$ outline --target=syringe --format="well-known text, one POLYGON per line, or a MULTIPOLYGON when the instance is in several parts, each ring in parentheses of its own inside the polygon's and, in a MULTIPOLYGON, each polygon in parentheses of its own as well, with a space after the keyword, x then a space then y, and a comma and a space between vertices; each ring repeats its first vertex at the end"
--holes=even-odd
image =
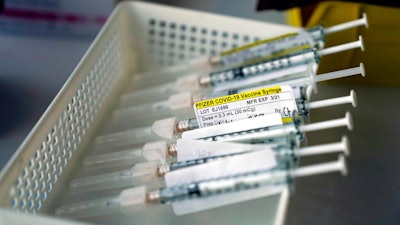
MULTIPOLYGON (((267 147, 278 152, 283 149, 298 149, 300 146, 300 141, 298 135, 294 134, 288 136, 280 139, 276 139, 272 142, 267 144, 251 144, 253 145, 239 143, 223 142, 210 142, 202 140, 195 140, 179 139, 173 152, 169 152, 170 155, 176 157, 176 161, 180 162, 193 160, 211 157, 215 157, 246 152, 257 150, 257 148, 263 148, 267 147)), ((315 151, 315 154, 319 154, 320 149, 327 151, 331 150, 342 149, 347 156, 350 150, 348 138, 343 136, 340 143, 322 145, 319 147, 302 147, 302 155, 306 155, 306 152, 311 152, 315 151)))
MULTIPOLYGON (((112 118, 108 125, 111 130, 115 130, 129 128, 134 124, 137 125, 144 125, 152 121, 170 116, 175 116, 179 118, 188 118, 193 117, 197 114, 193 109, 194 103, 216 98, 250 92, 257 90, 272 88, 276 86, 281 86, 285 85, 285 81, 281 83, 273 83, 245 89, 237 89, 229 91, 223 91, 208 95, 184 93, 173 95, 166 101, 135 106, 123 109, 118 109, 112 113, 112 118)), ((365 76, 363 64, 361 63, 359 67, 338 71, 334 73, 328 73, 315 76, 311 74, 307 77, 303 78, 294 79, 287 81, 292 88, 292 93, 294 98, 303 101, 303 99, 308 99, 311 92, 309 87, 305 93, 303 86, 311 85, 315 88, 316 87, 315 82, 351 76, 358 74, 365 76)), ((247 85, 244 81, 242 85, 247 85)), ((292 110, 295 106, 291 106, 292 110)))
MULTIPOLYGON (((320 154, 325 154, 339 152, 349 155, 349 146, 347 138, 343 137, 341 142, 300 148, 296 144, 292 145, 279 145, 271 147, 270 145, 255 145, 231 143, 223 143, 234 149, 240 149, 245 145, 246 150, 234 150, 226 148, 215 150, 215 147, 207 150, 210 151, 218 151, 211 157, 202 158, 185 161, 165 163, 162 164, 158 161, 145 162, 136 164, 129 170, 123 170, 115 172, 80 178, 71 181, 70 187, 70 191, 74 193, 85 192, 99 191, 145 185, 149 187, 160 187, 163 183, 163 177, 169 172, 189 167, 211 162, 235 155, 239 154, 243 154, 254 151, 271 151, 274 158, 277 162, 279 167, 285 167, 296 162, 299 157, 320 154)), ((203 142, 209 146, 210 144, 204 141, 191 141, 194 142, 203 142)), ((221 144, 213 142, 211 145, 219 145, 220 148, 221 144)), ((186 150, 190 151, 190 148, 186 150)), ((181 149, 184 151, 187 149, 181 149)))
MULTIPOLYGON (((118 109, 114 111, 107 125, 105 132, 106 133, 116 132, 122 130, 132 129, 133 126, 143 126, 151 124, 154 121, 167 117, 175 116, 179 120, 195 117, 195 112, 193 108, 194 103, 206 99, 210 99, 235 94, 246 94, 246 92, 253 92, 253 90, 275 88, 262 86, 255 89, 236 90, 220 92, 208 95, 184 93, 173 95, 166 101, 136 106, 124 109, 118 109)), ((295 99, 301 102, 309 98, 312 93, 312 86, 304 87, 300 85, 292 87, 290 91, 295 99)), ((293 106, 295 105, 294 101, 291 101, 293 106)), ((244 118, 235 118, 235 120, 242 119, 244 118)))
POLYGON ((355 48, 359 48, 364 49, 361 37, 358 41, 332 47, 327 49, 319 50, 314 49, 307 46, 302 47, 301 50, 292 53, 272 60, 267 60, 254 64, 231 68, 224 70, 210 73, 202 76, 192 75, 180 77, 175 81, 132 92, 121 97, 119 107, 127 107, 136 104, 136 105, 145 102, 150 102, 165 99, 165 96, 181 92, 195 92, 210 93, 215 88, 220 91, 235 88, 240 88, 243 81, 250 83, 254 76, 258 80, 251 83, 256 84, 262 79, 263 82, 272 81, 283 80, 291 78, 307 76, 310 72, 308 68, 310 64, 318 64, 320 57, 324 55, 331 54, 355 48))
POLYGON ((175 79, 183 74, 191 73, 197 70, 211 70, 222 66, 227 67, 232 67, 262 59, 274 57, 278 57, 288 50, 304 45, 310 45, 321 49, 325 40, 325 35, 359 26, 368 26, 366 14, 363 14, 363 18, 356 20, 341 24, 328 28, 324 28, 320 26, 296 33, 292 33, 269 39, 262 40, 223 52, 218 56, 205 56, 190 60, 183 64, 171 66, 158 71, 149 72, 134 76, 133 79, 131 90, 137 90, 141 88, 147 88, 152 85, 163 83, 175 79), (156 75, 158 79, 153 79, 156 75))
MULTIPOLYGON (((308 117, 310 109, 316 109, 322 107, 335 106, 335 105, 351 103, 355 108, 357 104, 357 100, 355 92, 351 91, 349 96, 327 99, 321 101, 309 102, 300 98, 293 101, 294 97, 286 90, 288 90, 287 86, 280 86, 282 89, 275 88, 270 90, 279 90, 275 92, 271 91, 271 94, 265 97, 256 96, 249 98, 240 99, 241 95, 236 94, 225 97, 211 99, 198 102, 195 103, 194 107, 199 127, 204 127, 213 126, 219 124, 232 122, 238 120, 256 117, 276 112, 280 112, 283 120, 291 119, 291 112, 296 111, 302 116, 308 117), (223 99, 231 99, 229 101, 223 99), (221 102, 221 104, 215 104, 221 102)), ((250 96, 252 92, 248 95, 250 96)))
MULTIPOLYGON (((310 156, 320 154, 325 154, 339 152, 349 155, 350 151, 348 138, 344 136, 340 142, 305 147, 299 148, 298 143, 289 143, 278 145, 267 145, 264 147, 265 144, 251 145, 254 148, 247 149, 244 151, 232 149, 223 148, 223 149, 214 150, 211 156, 204 158, 190 159, 192 160, 173 162, 169 163, 165 163, 157 167, 156 174, 160 177, 164 177, 168 173, 175 170, 182 169, 187 167, 194 166, 206 163, 221 159, 225 157, 229 157, 234 155, 246 153, 250 151, 263 151, 267 149, 273 151, 277 160, 280 165, 287 165, 287 160, 292 161, 297 161, 297 158, 304 156, 310 156)), ((210 142, 216 144, 227 144, 234 145, 240 143, 226 143, 210 142)), ((192 150, 186 148, 184 152, 192 150)), ((297 139, 296 135, 293 137, 297 139)), ((210 148, 209 151, 213 151, 210 148)))
MULTIPOLYGON (((309 100, 312 92, 317 93, 317 83, 331 80, 343 78, 359 74, 363 77, 365 77, 365 69, 363 63, 360 63, 359 67, 355 67, 347 69, 331 72, 326 73, 318 75, 311 73, 305 76, 292 79, 289 79, 285 81, 277 81, 267 82, 263 85, 257 87, 267 87, 284 85, 288 85, 293 88, 295 97, 300 100, 302 99, 309 100), (303 92, 295 91, 304 86, 308 87, 305 90, 303 87, 303 92)), ((236 93, 234 92, 243 91, 241 92, 252 90, 255 84, 263 84, 263 80, 261 76, 247 81, 241 82, 241 87, 249 86, 248 88, 234 89, 230 89, 229 93, 230 92, 236 93)), ((218 93, 223 93, 225 88, 230 88, 225 85, 218 93)), ((232 87, 234 87, 238 84, 232 83, 232 87)))
MULTIPOLYGON (((294 138, 291 134, 290 136, 275 140, 271 143, 259 145, 254 144, 252 145, 247 144, 231 143, 206 142, 204 141, 179 139, 175 142, 168 143, 165 141, 159 141, 146 143, 141 147, 120 151, 114 151, 109 153, 97 154, 86 157, 83 161, 83 168, 87 171, 91 171, 100 172, 109 170, 113 170, 121 168, 127 168, 141 162, 158 160, 162 163, 181 161, 186 161, 201 158, 217 156, 226 152, 231 153, 249 151, 252 149, 259 147, 265 148, 267 146, 271 147, 282 146, 286 146, 290 143, 294 142, 294 138), (226 151, 222 151, 222 149, 229 149, 226 151)), ((298 143, 298 138, 296 135, 296 140, 298 143)))
POLYGON ((227 143, 209 142, 194 140, 187 140, 179 139, 175 142, 167 143, 167 141, 148 142, 141 147, 120 151, 114 151, 109 153, 97 154, 84 158, 82 163, 84 171, 97 172, 111 171, 134 166, 135 164, 147 161, 155 161, 157 160, 163 163, 179 161, 184 161, 207 157, 217 156, 219 152, 223 152, 222 149, 226 149, 230 152, 241 152, 260 147, 265 148, 265 146, 273 147, 286 145, 294 141, 292 136, 290 136, 290 140, 287 138, 277 139, 271 144, 254 145, 234 143, 227 143))
MULTIPOLYGON (((207 134, 208 136, 214 134, 222 135, 222 137, 215 137, 219 139, 223 138, 226 133, 230 133, 241 132, 247 130, 254 130, 261 129, 260 133, 267 127, 281 125, 282 123, 282 118, 280 114, 276 113, 272 113, 250 119, 244 119, 229 123, 198 129, 198 124, 196 120, 192 119, 180 121, 177 122, 175 117, 165 119, 154 122, 152 126, 148 126, 101 136, 97 137, 95 140, 95 150, 105 150, 109 151, 129 147, 136 144, 159 140, 176 140, 183 132, 186 133, 186 137, 197 136, 204 133, 203 131, 212 131, 209 129, 213 129, 213 132, 207 134), (199 132, 192 132, 196 130, 199 132), (226 127, 221 127, 223 125, 226 127)), ((296 130, 295 125, 291 128, 288 126, 283 129, 289 133, 296 130)), ((305 127, 311 127, 311 123, 300 129, 311 129, 305 127)), ((335 126, 342 126, 340 122, 335 126)), ((325 129, 323 125, 318 129, 325 129)), ((197 138, 188 138, 191 139, 199 139, 197 138)), ((346 116, 349 117, 350 113, 346 116)))
MULTIPOLYGON (((270 82, 272 83, 251 88, 227 91, 223 91, 210 95, 184 93, 173 95, 166 101, 161 101, 161 102, 135 106, 124 109, 119 109, 115 111, 109 124, 110 127, 122 128, 132 126, 129 124, 144 124, 149 121, 153 121, 165 117, 172 116, 176 116, 179 118, 189 118, 194 116, 194 112, 192 108, 194 103, 200 101, 211 98, 228 95, 232 93, 241 93, 249 91, 249 90, 258 89, 288 84, 292 86, 294 96, 297 98, 307 98, 301 88, 304 85, 312 85, 316 87, 315 83, 319 82, 351 76, 358 74, 365 76, 365 70, 362 62, 359 67, 352 68, 323 74, 316 76, 311 73, 307 76, 282 82, 270 82)), ((245 82, 240 82, 242 86, 253 86, 262 82, 254 79, 249 85, 245 82)))
MULTIPOLYGON (((192 119, 177 121, 176 117, 173 117, 156 121, 152 125, 133 129, 100 136, 95 139, 95 144, 94 149, 96 150, 111 151, 137 144, 160 140, 175 140, 179 137, 181 133, 188 130, 197 129, 198 125, 196 119, 192 119)), ((260 124, 264 124, 264 126, 272 126, 282 124, 282 120, 280 114, 270 114, 262 117, 251 119, 251 121, 246 122, 236 121, 246 127, 256 128, 260 128, 260 124)), ((233 130, 239 130, 237 128, 233 130)))
MULTIPOLYGON (((185 92, 206 94, 214 92, 213 91, 212 85, 200 85, 200 79, 198 75, 189 75, 187 76, 181 77, 176 80, 169 83, 164 83, 161 85, 153 86, 146 89, 139 90, 122 95, 119 101, 118 108, 127 108, 135 105, 152 102, 161 101, 166 99, 170 96, 185 92)), ((288 66, 285 68, 266 72, 266 79, 270 80, 269 78, 284 76, 291 74, 294 76, 299 76, 303 74, 312 72, 307 64, 302 64, 304 65, 299 65, 290 67, 288 66)), ((250 80, 251 76, 244 78, 250 80)), ((234 82, 232 81, 226 81, 229 82, 234 82)))
MULTIPOLYGON (((365 69, 363 63, 360 63, 360 66, 358 67, 351 68, 317 75, 310 73, 306 76, 286 80, 282 81, 273 82, 273 85, 288 85, 294 87, 301 85, 308 85, 312 86, 312 90, 317 93, 317 83, 330 80, 342 78, 359 74, 363 77, 365 77, 365 69)), ((248 85, 250 87, 251 87, 258 83, 263 83, 262 76, 260 80, 255 77, 255 79, 249 80, 241 84, 241 87, 248 85)), ((217 91, 222 91, 226 88, 231 89, 231 87, 225 86, 217 91)), ((232 83, 232 88, 237 84, 232 83)), ((253 88, 243 89, 248 90, 253 88)), ((268 86, 270 85, 265 85, 268 86)))
POLYGON ((288 49, 295 48, 304 45, 310 45, 319 49, 323 48, 325 40, 325 36, 333 33, 341 31, 360 26, 368 27, 368 22, 365 12, 360 19, 336 25, 325 29, 323 26, 317 26, 309 29, 298 31, 300 32, 285 35, 270 39, 257 41, 253 43, 246 45, 227 51, 221 53, 220 56, 213 57, 213 63, 218 62, 219 65, 238 65, 262 59, 264 56, 270 57, 276 55, 279 57, 279 53, 288 49))
MULTIPOLYGON (((216 176, 208 178, 201 177, 196 177, 195 171, 199 168, 205 169, 211 165, 202 165, 185 169, 186 171, 181 170, 177 171, 180 174, 191 171, 191 175, 188 179, 169 184, 167 182, 167 187, 158 190, 147 192, 146 197, 147 203, 156 204, 172 204, 175 214, 180 215, 191 213, 244 201, 263 197, 279 193, 282 189, 282 187, 292 183, 294 178, 338 171, 345 175, 347 174, 347 170, 343 156, 339 156, 339 160, 332 162, 300 167, 298 168, 280 169, 272 170, 267 167, 263 169, 251 170, 243 171, 235 173, 224 172, 222 166, 216 176)), ((220 163, 219 167, 225 164, 222 160, 213 163, 220 163)), ((229 165, 233 166, 230 162, 229 165)))
POLYGON ((241 88, 245 87, 241 83, 245 82, 247 86, 257 84, 261 82, 284 82, 285 80, 306 77, 314 74, 307 71, 293 74, 289 68, 285 74, 285 69, 300 65, 316 65, 311 67, 314 70, 319 61, 322 56, 339 52, 355 48, 360 48, 364 51, 364 48, 361 36, 360 36, 358 41, 336 46, 321 50, 311 49, 307 49, 279 59, 259 63, 238 68, 233 71, 226 70, 209 74, 207 77, 203 77, 200 81, 201 86, 206 86, 210 85, 214 87, 214 91, 219 91, 228 90, 236 88, 241 88), (271 71, 281 71, 275 76, 269 76, 275 73, 268 73, 271 71))
MULTIPOLYGON (((149 141, 154 141, 162 137, 171 140, 177 137, 178 133, 189 130, 197 129, 199 125, 196 119, 192 118, 193 119, 183 120, 175 123, 175 117, 154 122, 153 126, 134 129, 126 131, 118 132, 112 134, 104 135, 96 139, 97 146, 101 149, 107 149, 107 148, 115 150, 116 147, 121 146, 127 146, 137 144, 137 141, 142 141, 141 143, 149 141), (158 132, 159 127, 163 127, 158 132)), ((303 114, 307 115, 309 110, 321 107, 333 106, 334 105, 351 103, 355 108, 357 101, 355 91, 351 91, 349 96, 342 97, 313 102, 308 103, 304 101, 298 101, 292 104, 292 106, 287 109, 292 111, 296 110, 303 114)), ((265 114, 275 113, 275 108, 271 107, 266 111, 262 112, 265 114)), ((287 112, 282 109, 281 116, 286 117, 290 115, 283 115, 287 112)))
POLYGON ((260 141, 267 141, 286 136, 292 133, 301 134, 305 132, 310 132, 325 129, 329 129, 342 126, 346 126, 349 130, 353 130, 353 121, 350 113, 347 111, 344 118, 330 120, 302 125, 299 121, 293 120, 293 123, 288 123, 272 127, 268 127, 257 129, 247 129, 243 126, 240 132, 223 129, 229 125, 230 127, 235 128, 238 121, 226 124, 224 124, 188 131, 182 133, 182 139, 189 139, 193 140, 200 139, 209 141, 228 142, 256 143, 260 141))
MULTIPOLYGON (((281 170, 271 171, 270 169, 239 172, 228 176, 222 176, 211 179, 194 181, 190 183, 172 186, 167 186, 166 188, 148 191, 146 186, 142 186, 125 189, 118 195, 90 201, 76 203, 59 207, 54 213, 58 216, 73 218, 88 218, 101 215, 107 215, 119 212, 132 216, 146 214, 150 211, 157 212, 157 205, 172 203, 176 214, 180 215, 249 200, 263 197, 281 192, 283 186, 290 184, 294 178, 315 175, 337 171, 341 171, 343 175, 347 175, 347 169, 343 157, 339 157, 338 161, 306 166, 288 170, 281 170), (186 204, 187 210, 181 210, 180 204, 186 204), (202 207, 196 207, 199 200, 203 202, 202 207), (217 201, 222 198, 225 201, 217 201)), ((201 165, 196 168, 209 165, 201 165)))

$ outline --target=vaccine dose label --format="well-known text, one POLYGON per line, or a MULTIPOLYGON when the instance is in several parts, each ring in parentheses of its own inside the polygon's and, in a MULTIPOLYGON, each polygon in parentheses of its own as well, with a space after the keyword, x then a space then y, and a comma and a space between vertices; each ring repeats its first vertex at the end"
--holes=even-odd
POLYGON ((280 113, 284 122, 290 121, 293 111, 298 109, 297 108, 294 95, 291 86, 280 86, 253 90, 241 93, 224 96, 201 101, 194 103, 194 109, 198 123, 201 128, 228 123, 240 120, 258 117, 273 113, 280 113))
POLYGON ((299 32, 297 33, 291 33, 273 38, 269 39, 264 39, 253 42, 249 44, 238 47, 221 53, 220 56, 221 63, 224 65, 239 65, 244 64, 257 63, 262 61, 269 60, 279 57, 285 56, 295 52, 300 51, 306 48, 310 48, 314 43, 313 38, 310 33, 306 32, 299 32))

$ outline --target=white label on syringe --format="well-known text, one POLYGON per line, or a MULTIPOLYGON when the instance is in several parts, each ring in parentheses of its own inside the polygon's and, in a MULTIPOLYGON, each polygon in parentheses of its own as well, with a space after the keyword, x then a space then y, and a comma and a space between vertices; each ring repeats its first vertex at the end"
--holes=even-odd
POLYGON ((290 119, 294 110, 297 110, 297 107, 291 86, 286 86, 281 86, 259 89, 215 98, 197 102, 194 104, 194 108, 197 120, 200 127, 208 127, 240 120, 257 117, 273 113, 280 113, 284 121, 290 119))

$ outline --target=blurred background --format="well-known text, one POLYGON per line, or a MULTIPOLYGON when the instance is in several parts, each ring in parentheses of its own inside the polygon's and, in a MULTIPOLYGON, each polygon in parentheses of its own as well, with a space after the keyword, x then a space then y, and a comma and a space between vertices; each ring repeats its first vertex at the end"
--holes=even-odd
MULTIPOLYGON (((342 81, 319 84, 319 93, 313 96, 314 100, 347 95, 352 88, 358 93, 359 106, 355 109, 345 106, 313 111, 311 117, 312 121, 320 121, 343 116, 343 112, 347 110, 352 112, 356 128, 351 132, 339 129, 310 134, 307 139, 310 145, 340 140, 340 135, 344 133, 349 136, 352 148, 352 154, 348 159, 350 174, 344 178, 336 174, 311 177, 296 181, 295 190, 291 198, 285 224, 386 224, 400 224, 400 181, 397 177, 397 173, 400 169, 399 157, 400 143, 399 135, 400 120, 396 112, 400 108, 398 99, 400 95, 400 79, 396 64, 399 59, 400 41, 400 13, 397 1, 374 1, 340 5, 337 9, 335 3, 321 7, 316 1, 276 1, 238 0, 233 1, 219 0, 196 0, 188 1, 166 0, 158 0, 153 2, 232 16, 297 26, 311 26, 319 24, 331 25, 351 20, 355 12, 364 11, 368 13, 370 27, 345 36, 334 36, 327 40, 327 46, 354 40, 361 33, 365 40, 366 50, 363 54, 358 50, 323 59, 319 73, 357 66, 361 62, 365 63, 367 77, 363 78, 346 79, 342 81)), ((82 57, 118 1, 108 0, 3 0, 0 18, 0 169, 4 166, 38 120, 82 57)), ((305 163, 327 160, 329 158, 313 157, 305 163)))

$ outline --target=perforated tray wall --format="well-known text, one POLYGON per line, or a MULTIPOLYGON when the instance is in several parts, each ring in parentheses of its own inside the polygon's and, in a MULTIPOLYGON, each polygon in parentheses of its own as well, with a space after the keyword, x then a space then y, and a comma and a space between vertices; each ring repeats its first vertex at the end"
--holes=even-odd
POLYGON ((221 51, 260 39, 274 36, 297 30, 291 27, 228 17, 194 11, 137 2, 123 2, 118 5, 99 34, 66 83, 52 103, 0 175, 0 206, 21 212, 36 214, 40 213, 51 214, 68 184, 68 178, 75 165, 79 162, 81 153, 88 147, 98 128, 112 109, 114 103, 135 71, 174 64, 199 55, 214 55, 221 51))

